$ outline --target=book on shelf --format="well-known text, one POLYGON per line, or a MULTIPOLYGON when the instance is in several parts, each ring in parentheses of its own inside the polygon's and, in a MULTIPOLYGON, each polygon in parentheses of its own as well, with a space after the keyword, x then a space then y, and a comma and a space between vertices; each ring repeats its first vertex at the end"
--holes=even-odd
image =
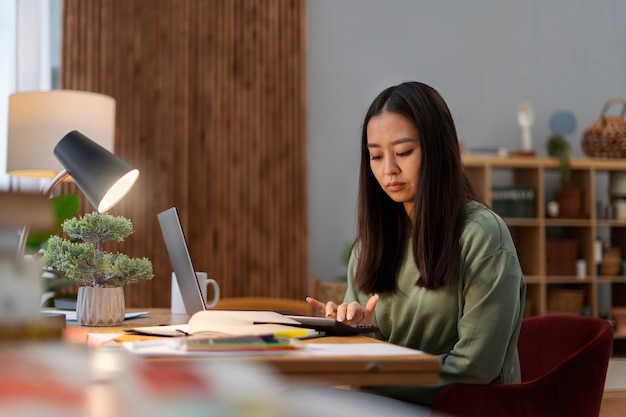
POLYGON ((503 217, 514 218, 531 218, 535 217, 535 190, 530 187, 500 186, 493 186, 491 193, 492 209, 503 217))

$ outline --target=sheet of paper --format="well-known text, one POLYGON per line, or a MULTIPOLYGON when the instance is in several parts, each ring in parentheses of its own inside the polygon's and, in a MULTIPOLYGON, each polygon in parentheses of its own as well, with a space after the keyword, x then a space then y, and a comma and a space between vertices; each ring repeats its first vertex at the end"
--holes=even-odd
POLYGON ((139 355, 152 357, 185 356, 232 356, 266 354, 330 356, 390 356, 424 354, 421 351, 387 343, 368 343, 326 344, 315 343, 307 344, 303 344, 301 349, 290 351, 266 352, 190 352, 179 349, 180 343, 177 339, 159 339, 155 340, 132 342, 126 342, 122 345, 129 351, 139 355))
POLYGON ((78 328, 67 328, 63 330, 63 337, 65 342, 79 344, 86 344, 91 347, 100 346, 113 342, 119 337, 123 336, 123 333, 96 333, 90 332, 88 328, 84 327, 78 328))
POLYGON ((333 343, 331 344, 317 343, 306 344, 306 348, 301 352, 309 355, 322 356, 357 356, 380 355, 386 356, 389 355, 408 355, 423 354, 422 351, 388 343, 351 343, 341 344, 333 343))
POLYGON ((152 340, 132 342, 124 342, 123 345, 127 350, 135 354, 148 357, 221 357, 272 355, 283 355, 292 353, 298 350, 281 350, 253 351, 236 350, 228 351, 188 351, 180 348, 180 338, 165 338, 152 340))
POLYGON ((94 347, 98 346, 102 346, 110 342, 112 342, 119 337, 124 335, 121 333, 89 333, 87 337, 87 341, 86 342, 88 346, 94 347))
MULTIPOLYGON (((66 317, 66 321, 72 322, 76 322, 77 320, 76 312, 75 311, 63 310, 54 310, 55 313, 64 314, 66 317)), ((136 318, 144 316, 150 314, 148 311, 144 311, 140 312, 134 312, 126 313, 125 316, 125 320, 133 319, 136 318)))

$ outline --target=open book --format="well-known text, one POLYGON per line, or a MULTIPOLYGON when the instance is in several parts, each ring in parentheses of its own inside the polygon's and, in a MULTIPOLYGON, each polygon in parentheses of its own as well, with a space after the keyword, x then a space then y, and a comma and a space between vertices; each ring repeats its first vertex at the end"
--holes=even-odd
POLYGON ((363 324, 346 324, 330 318, 303 316, 287 316, 276 312, 266 311, 207 310, 194 313, 187 324, 179 325, 140 327, 124 330, 131 333, 158 336, 183 336, 198 335, 212 337, 220 337, 254 335, 273 335, 277 338, 289 338, 294 337, 303 338, 321 335, 343 336, 372 333, 378 330, 375 326, 363 324))
POLYGON ((140 327, 123 329, 129 333, 158 336, 186 336, 195 335, 211 337, 223 337, 253 335, 261 336, 272 335, 277 338, 304 337, 314 336, 319 333, 313 329, 302 328, 300 322, 276 312, 268 311, 242 311, 220 310, 207 310, 195 313, 186 324, 176 325, 140 327))

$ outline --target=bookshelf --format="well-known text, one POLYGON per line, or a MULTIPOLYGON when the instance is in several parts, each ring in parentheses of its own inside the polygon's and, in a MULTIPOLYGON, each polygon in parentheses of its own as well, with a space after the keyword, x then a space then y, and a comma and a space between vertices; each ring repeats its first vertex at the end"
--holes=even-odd
MULTIPOLYGON (((541 315, 559 312, 563 302, 581 306, 570 312, 598 317, 606 317, 611 306, 626 307, 626 276, 622 275, 621 263, 626 257, 626 220, 616 220, 607 209, 613 206, 608 186, 611 173, 626 171, 626 161, 617 159, 605 159, 575 158, 571 160, 572 184, 582 188, 582 211, 576 218, 552 217, 548 211, 548 203, 555 200, 555 193, 560 184, 559 162, 554 158, 520 156, 504 157, 465 155, 463 161, 467 171, 481 197, 491 206, 496 196, 496 206, 503 207, 497 202, 498 190, 509 188, 534 191, 531 215, 525 214, 512 216, 502 215, 509 226, 515 242, 527 285, 527 302, 526 315, 541 315), (607 256, 609 248, 619 253, 619 270, 608 273, 599 262, 598 244, 600 239, 602 256, 607 256), (574 244, 574 256, 555 260, 553 256, 565 256, 565 247, 571 249, 574 244), (559 250, 547 252, 556 245, 559 250)), ((626 345, 626 335, 618 332, 615 336, 616 341, 626 345)))

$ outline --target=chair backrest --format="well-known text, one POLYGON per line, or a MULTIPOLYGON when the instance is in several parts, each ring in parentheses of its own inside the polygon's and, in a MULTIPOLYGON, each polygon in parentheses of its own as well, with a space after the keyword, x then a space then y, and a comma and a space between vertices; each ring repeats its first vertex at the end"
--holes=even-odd
MULTIPOLYGON (((338 305, 342 303, 347 289, 347 282, 326 282, 316 278, 312 282, 310 295, 317 300, 325 303, 329 301, 333 301, 338 305)), ((324 316, 320 311, 315 310, 312 315, 320 316, 324 316)))
POLYGON ((606 320, 589 318, 572 315, 547 315, 526 318, 523 321, 518 342, 518 350, 521 368, 521 382, 528 382, 554 371, 565 363, 585 361, 584 357, 599 354, 598 350, 606 350, 607 340, 612 340, 613 330, 610 324, 606 320))
POLYGON ((522 325, 518 342, 518 347, 521 369, 521 383, 481 385, 455 384, 443 388, 434 400, 433 415, 473 417, 483 416, 498 417, 532 416, 537 417, 561 415, 571 417, 590 417, 599 415, 610 354, 612 349, 613 329, 607 320, 571 315, 544 315, 524 319, 522 325))
POLYGON ((215 308, 222 310, 262 310, 275 311, 283 313, 293 313, 307 315, 311 315, 311 306, 305 300, 301 300, 285 298, 261 297, 233 297, 231 298, 221 298, 215 308))

